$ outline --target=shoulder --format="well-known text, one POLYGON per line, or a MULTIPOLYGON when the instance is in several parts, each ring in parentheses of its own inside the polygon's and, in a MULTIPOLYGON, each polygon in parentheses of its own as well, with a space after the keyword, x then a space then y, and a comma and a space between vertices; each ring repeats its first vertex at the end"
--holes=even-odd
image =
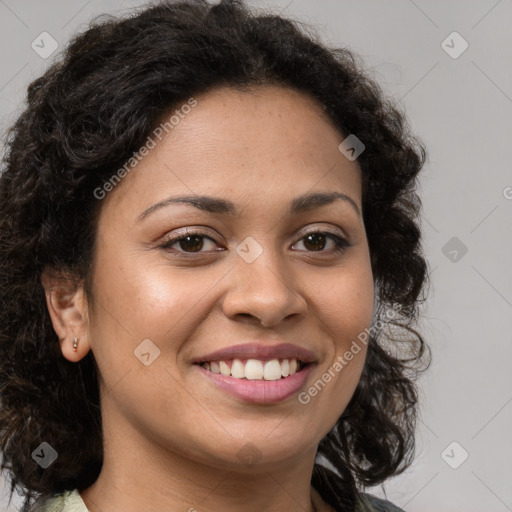
POLYGON ((45 499, 40 499, 30 510, 30 512, 89 512, 77 489, 70 490, 59 493, 45 499))
POLYGON ((360 496, 360 505, 357 510, 359 512, 405 512, 405 511, 392 503, 388 501, 363 492, 360 496))

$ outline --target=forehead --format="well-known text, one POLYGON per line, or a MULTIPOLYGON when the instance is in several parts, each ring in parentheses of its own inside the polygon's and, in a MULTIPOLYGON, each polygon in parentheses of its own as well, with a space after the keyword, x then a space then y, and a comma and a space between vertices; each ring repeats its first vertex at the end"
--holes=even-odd
MULTIPOLYGON (((230 197, 235 203, 250 203, 259 210, 272 207, 276 204, 287 205, 293 198, 314 189, 331 190, 351 195, 359 205, 361 189, 359 165, 354 161, 349 161, 340 153, 338 146, 345 137, 333 124, 316 100, 301 92, 279 86, 260 86, 241 91, 229 88, 222 88, 195 97, 196 105, 174 116, 175 124, 161 140, 155 139, 156 144, 107 197, 109 207, 141 211, 169 196, 203 194, 220 197, 230 197)), ((177 106, 161 117, 163 121, 180 112, 177 106)))

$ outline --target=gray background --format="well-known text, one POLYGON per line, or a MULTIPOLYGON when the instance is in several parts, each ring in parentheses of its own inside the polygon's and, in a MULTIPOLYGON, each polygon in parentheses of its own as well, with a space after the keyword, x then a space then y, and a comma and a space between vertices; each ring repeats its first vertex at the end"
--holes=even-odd
MULTIPOLYGON (((405 108, 412 126, 428 147, 429 159, 423 173, 420 193, 424 203, 423 234, 432 283, 421 326, 434 355, 432 367, 421 380, 421 416, 415 465, 405 473, 370 491, 386 497, 409 512, 512 512, 512 446, 510 439, 512 420, 512 379, 510 369, 512 350, 512 238, 509 223, 512 213, 512 178, 510 154, 512 99, 512 0, 455 1, 369 0, 273 0, 250 2, 257 7, 271 7, 293 18, 312 23, 329 44, 349 47, 357 52, 387 93, 405 108), (455 59, 443 49, 442 42, 456 30, 469 45, 466 51, 455 59), (466 451, 470 456, 461 464, 466 451)), ((42 73, 74 32, 85 29, 90 19, 97 14, 123 11, 142 2, 112 0, 54 1, 0 0, 0 119, 2 131, 17 117, 28 83, 42 73), (31 43, 45 30, 60 44, 55 53, 45 60, 31 48, 31 43)), ((453 54, 461 51, 462 41, 451 35, 443 47, 453 54)), ((7 492, 0 482, 0 495, 7 492)))

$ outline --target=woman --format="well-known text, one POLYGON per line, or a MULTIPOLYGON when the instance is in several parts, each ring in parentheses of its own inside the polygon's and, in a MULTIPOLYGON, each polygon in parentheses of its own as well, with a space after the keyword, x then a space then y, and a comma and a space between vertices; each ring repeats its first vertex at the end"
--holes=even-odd
POLYGON ((417 396, 414 372, 427 354, 423 337, 413 328, 427 277, 417 222, 421 203, 414 190, 426 155, 422 144, 408 133, 403 115, 381 96, 378 86, 365 76, 348 50, 327 48, 292 22, 278 16, 253 14, 239 1, 225 0, 213 7, 204 1, 170 2, 147 8, 126 19, 107 18, 73 39, 62 59, 28 87, 28 105, 12 129, 0 181, 0 273, 2 280, 0 322, 0 445, 13 490, 18 487, 26 497, 23 510, 54 511, 354 511, 402 510, 363 491, 408 468, 413 458, 417 396))

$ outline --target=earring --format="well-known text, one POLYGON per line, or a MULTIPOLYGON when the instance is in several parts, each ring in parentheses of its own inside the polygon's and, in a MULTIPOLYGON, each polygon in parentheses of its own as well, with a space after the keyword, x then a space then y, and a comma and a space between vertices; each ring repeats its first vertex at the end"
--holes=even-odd
POLYGON ((78 338, 75 337, 74 340, 73 345, 73 349, 76 353, 77 352, 78 338))

